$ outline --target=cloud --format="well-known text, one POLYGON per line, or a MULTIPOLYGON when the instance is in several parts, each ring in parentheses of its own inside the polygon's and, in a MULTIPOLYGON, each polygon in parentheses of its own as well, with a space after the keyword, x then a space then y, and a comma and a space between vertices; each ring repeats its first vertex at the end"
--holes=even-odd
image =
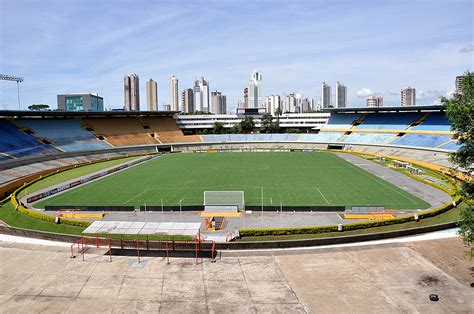
POLYGON ((468 45, 459 50, 460 53, 464 53, 473 52, 474 50, 474 45, 470 44, 471 45, 468 45))
POLYGON ((444 90, 427 90, 425 91, 420 89, 416 91, 416 96, 418 99, 422 99, 431 100, 438 99, 442 96, 446 95, 447 92, 444 90))
POLYGON ((452 90, 448 92, 447 92, 445 96, 449 98, 450 98, 454 95, 455 91, 456 90, 452 90))
POLYGON ((367 88, 362 88, 362 89, 356 92, 355 95, 360 98, 366 98, 366 97, 374 95, 374 92, 371 90, 367 88))

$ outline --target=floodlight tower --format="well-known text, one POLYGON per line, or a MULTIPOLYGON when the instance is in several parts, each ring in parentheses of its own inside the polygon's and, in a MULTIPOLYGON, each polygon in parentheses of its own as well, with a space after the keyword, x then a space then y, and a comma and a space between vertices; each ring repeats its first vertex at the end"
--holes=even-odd
POLYGON ((4 74, 0 74, 0 80, 13 81, 15 81, 17 84, 17 92, 19 111, 20 109, 20 98, 19 83, 24 81, 24 79, 23 77, 8 75, 4 74))

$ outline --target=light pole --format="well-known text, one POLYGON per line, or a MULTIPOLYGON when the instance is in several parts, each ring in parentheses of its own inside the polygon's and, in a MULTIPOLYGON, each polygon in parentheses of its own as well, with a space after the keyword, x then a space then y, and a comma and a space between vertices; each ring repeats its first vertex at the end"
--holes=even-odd
POLYGON ((17 89, 18 107, 19 111, 21 108, 20 102, 20 98, 19 83, 24 81, 24 79, 23 77, 8 75, 4 74, 0 74, 0 80, 13 81, 15 81, 17 84, 17 89))
POLYGON ((182 200, 184 199, 180 199, 179 203, 180 209, 180 222, 182 222, 182 200))

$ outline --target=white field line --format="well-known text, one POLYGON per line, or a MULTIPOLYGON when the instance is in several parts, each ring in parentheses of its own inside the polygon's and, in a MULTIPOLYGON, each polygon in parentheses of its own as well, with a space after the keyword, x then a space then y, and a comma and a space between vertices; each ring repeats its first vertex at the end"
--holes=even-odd
POLYGON ((319 188, 316 188, 321 195, 324 199, 328 205, 330 204, 324 195, 320 190, 319 188))

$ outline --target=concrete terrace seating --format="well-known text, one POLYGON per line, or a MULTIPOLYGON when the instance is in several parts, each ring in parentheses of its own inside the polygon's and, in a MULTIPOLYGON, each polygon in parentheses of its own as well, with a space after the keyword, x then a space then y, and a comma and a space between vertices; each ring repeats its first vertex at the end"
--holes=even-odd
POLYGON ((434 148, 450 140, 451 140, 451 136, 443 135, 419 134, 407 134, 391 142, 392 145, 415 146, 422 147, 430 147, 434 148))
POLYGON ((5 119, 0 119, 0 152, 16 157, 20 157, 38 154, 49 154, 58 152, 56 149, 49 145, 44 144, 39 141, 34 137, 23 132, 18 129, 16 125, 5 119))
POLYGON ((388 143, 394 136, 396 134, 390 133, 357 133, 353 132, 353 133, 344 136, 342 139, 343 142, 354 143, 380 144, 388 143))
POLYGON ((439 148, 448 150, 457 151, 459 149, 460 145, 454 140, 440 146, 439 148))
POLYGON ((179 131, 163 131, 155 133, 157 138, 160 142, 165 143, 178 143, 197 142, 201 142, 201 138, 197 135, 186 135, 188 136, 183 135, 182 130, 177 130, 179 131))
POLYGON ((357 126, 356 129, 380 129, 399 130, 403 130, 407 129, 410 123, 421 118, 425 114, 421 113, 388 113, 390 114, 382 113, 372 113, 365 115, 363 124, 357 126))
POLYGON ((412 130, 435 131, 450 131, 451 129, 451 125, 447 118, 444 114, 437 112, 433 112, 428 115, 420 125, 415 126, 410 129, 412 130))
POLYGON ((342 137, 343 133, 341 132, 320 132, 317 134, 301 134, 299 140, 299 141, 318 142, 338 142, 341 137, 342 137))
POLYGON ((359 120, 361 116, 361 114, 350 114, 352 113, 344 114, 340 114, 334 113, 336 114, 331 114, 327 124, 323 127, 326 128, 334 128, 345 129, 349 129, 352 127, 352 123, 355 121, 359 120))
POLYGON ((19 119, 15 122, 22 127, 28 128, 34 132, 36 136, 47 139, 56 146, 66 151, 88 150, 109 148, 110 146, 96 139, 92 133, 83 129, 78 120, 70 119, 19 119))
POLYGON ((151 130, 146 130, 139 119, 133 118, 119 118, 97 119, 87 118, 82 120, 82 124, 92 128, 97 136, 104 136, 109 143, 115 146, 143 145, 146 144, 155 144, 159 143, 157 140, 149 135, 155 133, 151 130))
POLYGON ((201 142, 201 137, 194 135, 185 136, 179 128, 176 123, 175 119, 171 117, 154 117, 152 118, 141 118, 141 122, 143 126, 149 127, 149 131, 154 132, 156 137, 160 142, 165 143, 192 142, 201 142))

